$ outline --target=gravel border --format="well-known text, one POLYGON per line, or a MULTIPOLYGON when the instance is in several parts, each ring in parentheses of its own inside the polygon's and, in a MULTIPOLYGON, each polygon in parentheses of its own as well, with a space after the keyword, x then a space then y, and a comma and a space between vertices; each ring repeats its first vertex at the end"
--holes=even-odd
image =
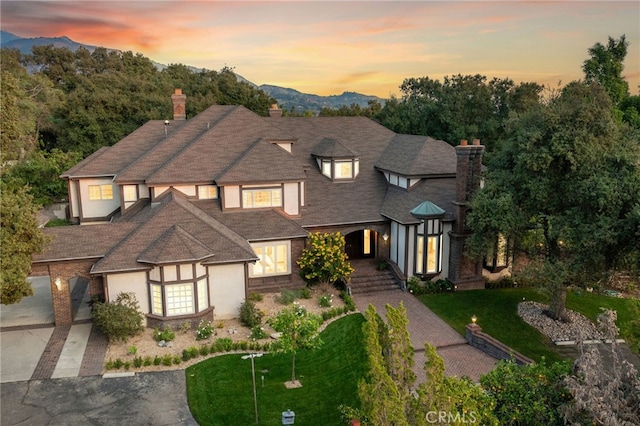
POLYGON ((534 327, 547 336, 555 343, 561 342, 587 340, 603 340, 604 336, 598 329, 596 325, 583 315, 571 310, 566 310, 570 322, 557 321, 547 316, 544 312, 549 306, 538 302, 529 301, 525 301, 518 304, 517 313, 525 322, 534 327))

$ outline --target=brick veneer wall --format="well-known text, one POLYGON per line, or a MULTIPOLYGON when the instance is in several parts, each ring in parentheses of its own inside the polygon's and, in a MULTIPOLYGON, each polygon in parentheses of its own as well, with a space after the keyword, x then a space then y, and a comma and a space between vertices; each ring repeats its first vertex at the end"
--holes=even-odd
POLYGON ((89 281, 89 286, 90 296, 99 296, 103 293, 102 278, 90 276, 90 272, 95 260, 84 260, 80 261, 58 262, 46 264, 32 264, 31 276, 49 276, 51 288, 54 314, 54 318, 56 326, 72 324, 73 318, 71 296, 70 279, 79 276, 86 277, 89 281), (60 277, 61 287, 59 291, 56 285, 55 280, 60 277))

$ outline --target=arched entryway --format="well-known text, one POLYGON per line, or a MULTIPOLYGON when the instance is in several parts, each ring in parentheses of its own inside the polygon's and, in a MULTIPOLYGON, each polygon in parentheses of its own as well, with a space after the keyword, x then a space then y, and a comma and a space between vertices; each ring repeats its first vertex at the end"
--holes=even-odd
POLYGON ((356 230, 345 235, 345 251, 349 258, 350 259, 358 259, 375 258, 377 253, 377 242, 378 232, 370 229, 365 229, 361 230, 356 230))

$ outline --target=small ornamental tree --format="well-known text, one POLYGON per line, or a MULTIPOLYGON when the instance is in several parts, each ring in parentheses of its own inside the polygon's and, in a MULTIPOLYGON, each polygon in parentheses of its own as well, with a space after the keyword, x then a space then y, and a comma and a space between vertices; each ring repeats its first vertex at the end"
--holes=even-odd
POLYGON ((301 350, 319 348, 323 343, 319 336, 319 328, 322 322, 322 318, 314 314, 310 313, 302 306, 295 303, 289 307, 282 310, 275 316, 268 320, 269 325, 281 335, 272 347, 276 352, 290 354, 292 355, 292 383, 296 381, 295 372, 295 354, 301 350))
POLYGON ((347 281, 354 270, 348 261, 348 257, 344 250, 345 246, 345 238, 338 232, 334 233, 313 233, 308 236, 307 246, 303 251, 297 262, 301 269, 299 273, 309 286, 320 283, 332 284, 341 279, 347 281))

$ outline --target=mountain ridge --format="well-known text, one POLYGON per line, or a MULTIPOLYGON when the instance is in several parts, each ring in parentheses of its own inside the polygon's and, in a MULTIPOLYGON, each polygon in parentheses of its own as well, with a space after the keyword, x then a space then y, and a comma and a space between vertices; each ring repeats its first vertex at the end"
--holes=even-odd
MULTIPOLYGON (((310 111, 316 114, 323 108, 337 109, 343 106, 349 106, 356 104, 363 108, 368 106, 369 100, 374 100, 384 105, 385 100, 376 96, 346 91, 339 95, 322 96, 314 94, 303 93, 295 89, 267 84, 257 85, 239 74, 234 72, 239 81, 245 82, 263 91, 276 100, 279 106, 284 109, 300 113, 310 111)), ((23 54, 30 54, 34 46, 52 45, 57 48, 67 48, 73 52, 82 47, 92 52, 99 46, 81 44, 66 36, 52 37, 40 37, 26 38, 4 31, 0 31, 0 48, 16 48, 23 54)), ((157 68, 161 70, 167 66, 150 59, 157 68)), ((194 73, 204 69, 188 66, 194 73)), ((120 51, 116 49, 105 48, 109 51, 120 51)))

